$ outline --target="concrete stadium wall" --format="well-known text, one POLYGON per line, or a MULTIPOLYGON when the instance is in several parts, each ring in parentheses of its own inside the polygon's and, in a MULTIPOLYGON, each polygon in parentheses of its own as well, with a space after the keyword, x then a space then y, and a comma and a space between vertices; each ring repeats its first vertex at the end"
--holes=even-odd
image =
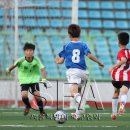
MULTIPOLYGON (((93 82, 92 85, 96 101, 98 102, 100 101, 99 96, 100 95, 102 102, 106 103, 110 103, 111 101, 114 89, 111 83, 112 82, 97 82, 98 90, 99 90, 99 94, 98 96, 98 92, 93 82)), ((5 101, 10 100, 14 100, 16 98, 15 95, 15 83, 16 82, 12 81, 1 80, 0 83, 0 101, 4 100, 5 101)), ((42 96, 44 96, 48 101, 52 101, 52 102, 57 100, 57 82, 55 81, 51 81, 52 85, 52 88, 45 89, 41 84, 40 87, 42 96)), ((68 91, 69 89, 68 84, 64 84, 65 82, 67 83, 67 81, 59 81, 58 90, 58 95, 59 101, 70 101, 70 99, 71 98, 67 97, 64 98, 65 95, 69 96, 69 91, 68 91)), ((21 101, 21 98, 20 87, 18 84, 18 88, 17 92, 18 96, 18 100, 21 101)), ((89 91, 88 98, 92 98, 92 94, 91 91, 89 91)), ((130 95, 129 97, 130 91, 128 94, 128 102, 130 102, 130 95)), ((85 95, 88 91, 88 87, 89 88, 87 84, 87 90, 86 88, 85 95)), ((28 95, 31 97, 31 94, 28 95)))

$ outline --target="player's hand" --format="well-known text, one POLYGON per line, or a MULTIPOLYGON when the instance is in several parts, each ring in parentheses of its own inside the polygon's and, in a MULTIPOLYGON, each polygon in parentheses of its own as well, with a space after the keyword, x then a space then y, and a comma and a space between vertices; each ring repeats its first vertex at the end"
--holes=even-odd
POLYGON ((59 59, 59 57, 56 57, 55 60, 56 63, 58 63, 59 59))
POLYGON ((6 73, 9 74, 11 72, 9 68, 6 68, 6 73))
POLYGON ((45 88, 47 88, 47 85, 46 80, 47 82, 46 78, 43 78, 40 82, 44 84, 45 88))
POLYGON ((99 66, 103 68, 104 66, 104 64, 103 63, 99 63, 99 66))
POLYGON ((113 69, 115 68, 113 66, 108 69, 108 73, 111 74, 113 69))

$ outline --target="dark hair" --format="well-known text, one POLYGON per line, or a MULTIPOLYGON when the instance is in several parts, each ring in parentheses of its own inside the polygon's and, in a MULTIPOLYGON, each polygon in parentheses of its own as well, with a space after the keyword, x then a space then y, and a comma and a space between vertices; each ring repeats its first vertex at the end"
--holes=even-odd
POLYGON ((31 43, 26 42, 23 48, 24 52, 26 49, 30 49, 35 50, 35 45, 31 43))
POLYGON ((126 32, 120 32, 118 35, 118 39, 120 43, 120 44, 125 45, 127 45, 129 42, 129 34, 126 32))
POLYGON ((75 24, 71 24, 70 26, 69 24, 68 31, 68 35, 69 33, 71 37, 76 37, 76 38, 80 37, 80 34, 81 30, 79 25, 75 24))

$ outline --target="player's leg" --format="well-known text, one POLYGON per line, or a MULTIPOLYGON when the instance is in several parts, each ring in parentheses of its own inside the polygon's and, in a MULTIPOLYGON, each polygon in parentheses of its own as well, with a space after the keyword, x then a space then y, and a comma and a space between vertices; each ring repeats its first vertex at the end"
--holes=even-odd
POLYGON ((119 97, 120 89, 122 85, 120 81, 112 81, 112 83, 114 87, 114 93, 112 99, 112 113, 111 117, 114 121, 117 117, 117 113, 118 103, 119 97))
POLYGON ((24 115, 27 115, 29 112, 31 107, 28 96, 28 92, 29 86, 25 85, 21 85, 21 91, 22 101, 24 102, 25 106, 24 115))
POLYGON ((81 109, 78 109, 81 107, 79 107, 81 103, 81 95, 79 91, 78 93, 79 87, 80 85, 81 87, 81 83, 82 73, 79 69, 72 69, 74 70, 69 70, 67 73, 68 81, 70 84, 69 88, 71 96, 75 97, 74 98, 75 105, 76 107, 76 112, 75 113, 71 113, 76 117, 73 118, 78 119, 79 118, 81 113, 81 109))
POLYGON ((46 112, 45 114, 43 107, 43 102, 41 96, 40 98, 40 93, 39 84, 37 82, 35 85, 34 83, 31 87, 32 93, 36 96, 34 96, 36 100, 37 104, 39 108, 40 114, 42 116, 46 116, 46 112))
POLYGON ((121 96, 120 101, 119 114, 124 114, 125 106, 127 99, 127 94, 130 87, 130 82, 125 81, 124 80, 123 85, 121 89, 121 96))

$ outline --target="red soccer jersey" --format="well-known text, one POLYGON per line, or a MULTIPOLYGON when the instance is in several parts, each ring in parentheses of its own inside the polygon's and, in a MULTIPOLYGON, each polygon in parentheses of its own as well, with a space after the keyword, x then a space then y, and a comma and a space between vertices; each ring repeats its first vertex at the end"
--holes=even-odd
POLYGON ((112 79, 115 81, 130 81, 130 50, 128 49, 123 49, 119 51, 117 57, 118 62, 121 61, 122 56, 123 57, 127 59, 127 62, 125 64, 121 65, 113 70, 111 74, 112 75, 112 79))

